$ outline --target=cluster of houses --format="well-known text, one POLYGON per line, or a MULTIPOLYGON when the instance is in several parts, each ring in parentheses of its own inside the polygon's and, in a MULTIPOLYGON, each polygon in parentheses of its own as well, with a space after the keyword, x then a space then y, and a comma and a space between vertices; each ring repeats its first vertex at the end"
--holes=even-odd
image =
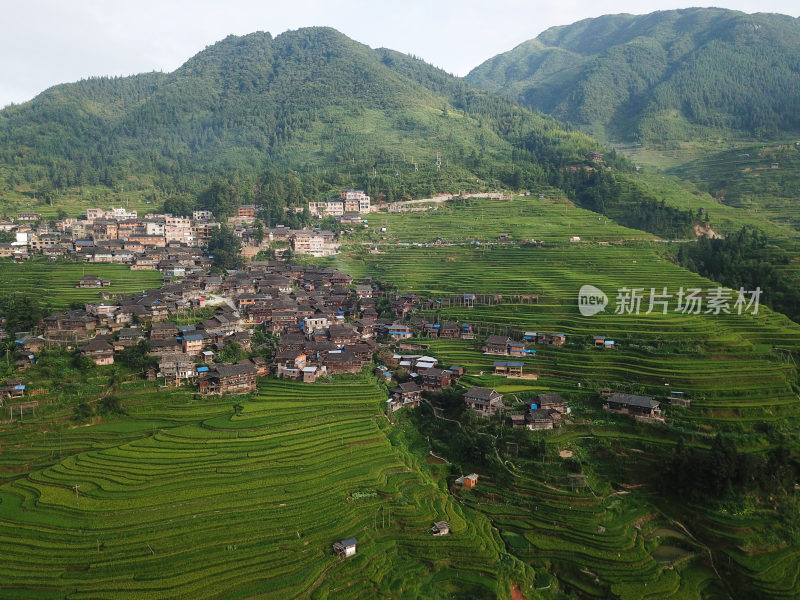
MULTIPOLYGON (((42 218, 38 213, 19 213, 16 218, 0 222, 0 231, 15 234, 15 242, 0 244, 0 257, 23 261, 35 254, 42 254, 54 259, 63 256, 87 262, 125 264, 134 269, 165 269, 177 264, 187 269, 194 267, 204 268, 210 265, 210 260, 198 250, 207 244, 214 230, 221 226, 207 209, 194 211, 192 217, 150 213, 139 218, 137 211, 111 207, 108 211, 91 207, 82 218, 67 217, 53 222, 42 218)), ((296 253, 317 256, 327 256, 338 252, 339 244, 336 236, 333 232, 316 229, 297 230, 281 226, 269 229, 256 230, 256 207, 251 205, 240 206, 237 215, 229 218, 228 222, 236 236, 242 240, 244 255, 248 258, 271 246, 273 242, 283 242, 296 253)))
MULTIPOLYGON (((444 369, 437 367, 438 360, 432 357, 421 355, 406 355, 394 354, 392 358, 386 361, 389 367, 402 368, 409 374, 410 380, 402 383, 391 389, 391 396, 387 401, 386 412, 391 413, 403 407, 414 408, 420 404, 422 391, 439 392, 457 382, 466 370, 460 366, 454 366, 444 369)), ((376 370, 378 375, 384 373, 388 366, 379 366, 376 370)))
MULTIPOLYGON (((59 345, 76 348, 98 365, 114 364, 114 354, 144 339, 148 340, 151 354, 158 357, 158 370, 152 374, 170 383, 195 382, 201 392, 245 392, 254 389, 256 376, 268 374, 272 369, 279 376, 314 381, 321 375, 358 372, 372 361, 377 336, 388 336, 395 322, 391 319, 375 319, 375 290, 368 283, 351 290, 352 277, 334 269, 295 266, 280 262, 257 262, 240 271, 229 272, 227 277, 206 273, 191 273, 178 282, 166 284, 160 288, 118 298, 89 303, 82 309, 54 312, 43 320, 38 330, 17 340, 17 366, 23 368, 35 362, 35 354, 43 348, 59 345), (215 357, 227 342, 235 342, 245 351, 251 350, 251 328, 252 324, 262 324, 279 338, 273 365, 261 364, 259 358, 236 365, 218 365, 215 357), (191 325, 179 326, 170 320, 176 315, 191 315, 193 310, 205 308, 211 294, 221 295, 228 302, 214 306, 214 316, 191 325)), ((106 280, 87 275, 78 285, 94 287, 106 285, 106 280)))
POLYGON ((365 194, 363 190, 348 189, 341 191, 338 199, 316 202, 308 202, 308 208, 312 216, 319 217, 332 216, 347 221, 351 215, 360 221, 360 214, 371 212, 371 200, 369 196, 365 194))
POLYGON ((82 218, 67 217, 53 222, 43 219, 36 213, 19 213, 14 220, 0 222, 0 231, 15 233, 15 242, 0 245, 0 258, 27 259, 31 254, 41 253, 54 259, 62 255, 89 262, 127 264, 133 268, 156 269, 161 262, 176 262, 183 265, 203 267, 208 264, 197 248, 207 243, 213 231, 220 226, 209 211, 195 211, 192 217, 175 216, 166 214, 148 214, 139 218, 137 211, 111 207, 108 211, 91 207, 82 218))
POLYGON ((424 323, 421 333, 427 337, 447 339, 461 339, 470 340, 474 339, 473 325, 469 323, 463 323, 447 321, 442 323, 424 323))

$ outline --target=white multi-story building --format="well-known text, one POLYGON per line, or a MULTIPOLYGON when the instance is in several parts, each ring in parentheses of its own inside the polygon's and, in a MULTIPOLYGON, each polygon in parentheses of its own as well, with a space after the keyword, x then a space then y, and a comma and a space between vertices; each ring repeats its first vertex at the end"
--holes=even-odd
POLYGON ((339 245, 335 240, 335 235, 329 231, 317 231, 301 230, 295 232, 292 237, 292 244, 294 252, 298 254, 308 254, 316 257, 320 257, 332 255, 338 252, 339 245))
POLYGON ((109 211, 106 211, 100 208, 91 208, 87 209, 86 216, 87 221, 92 222, 99 219, 112 219, 117 220, 134 219, 138 218, 138 213, 136 210, 130 211, 125 208, 120 208, 110 207, 109 211))
POLYGON ((340 192, 340 198, 345 203, 344 210, 346 212, 357 212, 364 213, 370 211, 370 197, 365 194, 363 190, 348 189, 340 192))
POLYGON ((309 210, 312 216, 320 217, 331 216, 342 216, 345 211, 345 205, 343 201, 332 201, 328 202, 324 201, 318 202, 309 202, 309 210))
POLYGON ((192 220, 187 217, 173 216, 167 215, 165 218, 165 236, 168 242, 177 242, 184 243, 190 246, 195 245, 196 240, 192 225, 192 220))
POLYGON ((161 220, 154 219, 152 220, 148 220, 144 223, 145 227, 145 232, 147 235, 160 236, 165 236, 165 222, 161 220))
POLYGON ((340 192, 340 199, 331 201, 309 202, 309 210, 312 216, 320 217, 331 216, 338 217, 348 213, 369 213, 371 208, 370 197, 361 190, 356 190, 348 189, 340 192))

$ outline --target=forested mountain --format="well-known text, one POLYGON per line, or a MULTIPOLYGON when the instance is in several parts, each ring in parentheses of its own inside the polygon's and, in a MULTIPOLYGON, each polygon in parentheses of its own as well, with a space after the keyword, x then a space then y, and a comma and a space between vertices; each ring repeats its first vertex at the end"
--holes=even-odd
POLYGON ((147 175, 161 189, 186 192, 216 176, 258 177, 266 170, 279 168, 338 183, 358 183, 390 198, 476 185, 476 181, 501 181, 517 186, 544 180, 547 165, 582 160, 584 152, 595 148, 595 143, 582 134, 565 132, 556 121, 533 113, 509 101, 478 90, 420 60, 385 49, 373 50, 330 28, 306 28, 272 37, 269 33, 231 36, 197 54, 174 72, 112 79, 101 78, 53 87, 30 102, 0 111, 0 191, 22 185, 58 190, 81 185, 113 185, 132 175, 147 175))
POLYGON ((621 14, 583 20, 571 25, 550 28, 537 37, 476 67, 466 78, 470 83, 494 92, 500 92, 532 108, 548 113, 603 139, 664 143, 690 139, 699 135, 717 135, 734 130, 738 134, 767 137, 788 131, 800 131, 800 19, 774 14, 749 14, 716 8, 695 8, 657 12, 639 16, 621 14))

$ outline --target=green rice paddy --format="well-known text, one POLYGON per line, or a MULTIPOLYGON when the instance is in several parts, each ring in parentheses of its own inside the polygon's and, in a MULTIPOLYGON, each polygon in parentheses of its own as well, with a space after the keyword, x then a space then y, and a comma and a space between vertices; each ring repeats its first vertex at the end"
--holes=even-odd
MULTIPOLYGON (((446 597, 457 590, 477 597, 507 594, 503 570, 496 567, 504 546, 485 518, 456 503, 443 489, 434 467, 421 464, 397 442, 399 434, 380 412, 385 396, 374 383, 356 379, 332 384, 308 385, 267 380, 236 417, 230 400, 192 400, 191 393, 142 391, 125 396, 130 427, 115 423, 62 431, 63 443, 76 439, 75 452, 48 467, 0 485, 0 548, 5 559, 0 566, 0 595, 4 598, 164 598, 313 597, 317 598, 446 597), (353 536, 359 541, 356 557, 342 561, 332 552, 332 542, 353 536), (433 520, 449 519, 454 534, 435 539, 427 532, 433 520), (122 444, 105 446, 108 435, 120 435, 122 444)), ((11 455, 24 458, 24 449, 5 445, 13 439, 7 431, 1 441, 11 455)), ((54 445, 31 432, 21 437, 32 446, 54 445)), ((525 568, 518 564, 517 582, 525 579, 525 568)))
POLYGON ((84 303, 100 301, 100 289, 75 288, 84 275, 96 275, 111 280, 111 285, 101 290, 113 295, 134 293, 161 286, 162 276, 157 270, 130 270, 127 265, 97 264, 66 262, 55 263, 42 259, 36 259, 27 262, 16 264, 9 260, 0 260, 0 295, 19 293, 29 293, 39 296, 40 302, 48 305, 55 310, 64 310, 74 302, 84 303))

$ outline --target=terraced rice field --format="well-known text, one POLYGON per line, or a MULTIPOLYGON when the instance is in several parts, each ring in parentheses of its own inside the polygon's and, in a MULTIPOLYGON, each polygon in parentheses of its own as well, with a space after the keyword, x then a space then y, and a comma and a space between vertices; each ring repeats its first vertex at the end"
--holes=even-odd
POLYGON ((461 203, 450 202, 436 205, 432 210, 401 213, 372 213, 368 215, 369 231, 357 231, 357 239, 391 244, 398 241, 405 243, 432 242, 439 238, 445 243, 461 243, 475 241, 497 241, 501 234, 507 234, 510 240, 520 241, 524 239, 567 242, 573 236, 579 236, 582 241, 612 241, 636 239, 651 239, 655 237, 651 234, 617 225, 605 217, 578 207, 563 198, 541 199, 535 196, 529 196, 506 200, 469 199, 461 203), (387 227, 387 233, 378 235, 382 227, 387 227))
MULTIPOLYGON (((458 505, 443 490, 434 471, 442 465, 419 466, 407 451, 391 442, 397 432, 380 412, 385 396, 374 383, 356 379, 333 384, 308 385, 266 380, 252 399, 242 400, 243 410, 236 416, 231 400, 196 401, 186 392, 141 392, 124 397, 130 414, 127 420, 83 428, 73 448, 77 451, 52 465, 0 485, 0 598, 164 598, 313 597, 318 598, 447 597, 456 590, 474 597, 504 595, 508 587, 497 561, 515 564, 484 517, 458 505), (343 562, 331 552, 332 542, 351 536, 358 537, 358 555, 343 562), (438 519, 449 519, 454 535, 432 539, 427 528, 438 519), (106 445, 112 431, 129 438, 125 443, 106 445), (94 438, 98 447, 85 450, 82 444, 94 438)), ((9 445, 8 437, 1 440, 13 457, 24 460, 26 450, 9 445)), ((517 563, 517 582, 526 569, 517 563)))
POLYGON ((53 263, 46 260, 38 259, 16 264, 9 260, 0 260, 0 294, 29 293, 39 296, 41 302, 48 304, 55 310, 62 310, 68 308, 72 302, 92 302, 100 299, 100 289, 79 289, 75 287, 84 275, 97 275, 111 280, 111 286, 102 289, 111 294, 128 294, 161 286, 162 276, 158 271, 143 270, 133 271, 124 265, 71 263, 73 262, 53 263))
MULTIPOLYGON (((370 273, 397 284, 399 288, 435 298, 466 292, 501 294, 540 294, 538 304, 479 305, 472 308, 458 306, 442 309, 438 317, 482 324, 501 333, 508 327, 519 334, 525 331, 561 332, 576 343, 561 347, 539 346, 533 371, 554 377, 576 389, 579 382, 593 390, 611 383, 642 386, 651 393, 663 394, 665 385, 692 393, 698 421, 720 419, 771 420, 799 416, 796 390, 791 386, 797 375, 796 366, 774 347, 800 353, 800 326, 761 305, 758 315, 698 315, 675 312, 676 301, 673 297, 668 314, 612 314, 618 288, 625 286, 676 293, 681 288, 713 288, 716 284, 664 260, 653 246, 632 243, 619 246, 472 249, 464 248, 401 248, 387 255, 374 255, 365 260, 339 260, 339 265, 357 275, 370 273), (611 304, 606 313, 582 317, 577 308, 577 291, 587 282, 607 292, 611 304), (616 350, 594 349, 592 339, 597 334, 616 341, 616 350)), ((434 341, 445 362, 489 369, 492 359, 470 350, 476 343, 434 341)), ((642 303, 642 313, 649 304, 649 296, 642 303)))
POLYGON ((546 564, 568 588, 596 598, 725 598, 735 590, 754 590, 755 597, 788 599, 800 596, 800 548, 781 532, 784 522, 771 506, 745 515, 720 512, 712 506, 672 506, 656 492, 659 472, 680 435, 703 447, 718 430, 742 435, 740 449, 763 450, 767 441, 758 433, 767 422, 785 431, 796 431, 800 421, 796 357, 800 351, 800 326, 762 306, 758 315, 621 314, 579 315, 576 293, 584 283, 604 289, 614 306, 616 291, 624 286, 675 292, 681 287, 711 288, 717 285, 665 260, 657 244, 630 241, 622 244, 545 244, 544 248, 401 247, 380 255, 339 256, 333 262, 357 277, 369 274, 432 299, 465 293, 502 294, 501 304, 445 307, 427 317, 478 323, 482 334, 531 331, 564 332, 569 342, 564 347, 538 346, 535 358, 525 359, 526 371, 540 374, 538 380, 505 379, 491 375, 493 357, 480 354, 481 335, 475 342, 456 340, 421 340, 444 365, 458 364, 468 367, 464 384, 492 387, 512 397, 516 394, 558 390, 574 403, 577 423, 555 432, 533 433, 562 449, 572 449, 589 479, 590 490, 574 490, 554 450, 538 466, 516 457, 510 459, 513 477, 495 485, 491 473, 483 473, 483 491, 468 497, 467 504, 491 518, 511 552, 536 568, 546 564), (690 409, 666 408, 668 426, 641 425, 608 416, 599 409, 598 389, 604 387, 664 397, 668 389, 687 391, 693 401, 690 409), (675 529, 674 519, 687 525, 699 541, 695 545, 666 540, 662 550, 639 529, 642 520, 675 529), (617 342, 616 350, 594 349, 592 335, 603 335, 617 342), (689 551, 690 558, 676 560, 674 569, 663 570, 663 556, 679 557, 676 548, 689 551), (540 294, 539 304, 509 303, 511 295, 540 294), (722 581, 711 568, 712 557, 722 581))

